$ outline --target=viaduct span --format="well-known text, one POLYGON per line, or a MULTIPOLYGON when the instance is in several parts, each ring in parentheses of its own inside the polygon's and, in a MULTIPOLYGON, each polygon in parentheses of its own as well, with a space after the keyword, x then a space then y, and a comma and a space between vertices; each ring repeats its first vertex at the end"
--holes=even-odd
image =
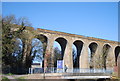
POLYGON ((30 40, 34 39, 32 38, 44 39, 42 42, 46 44, 44 47, 45 48, 44 50, 46 54, 45 53, 44 60, 44 68, 49 67, 54 67, 54 63, 52 60, 49 62, 53 63, 53 65, 48 66, 50 65, 49 64, 47 56, 51 56, 51 59, 55 57, 54 56, 53 51, 54 53, 53 47, 54 41, 56 41, 60 44, 62 52, 62 59, 64 60, 64 64, 66 65, 68 69, 79 68, 102 68, 106 69, 113 68, 115 66, 117 66, 117 59, 119 55, 120 57, 120 43, 116 41, 113 41, 101 39, 97 38, 89 37, 78 35, 61 32, 48 30, 37 28, 39 29, 34 30, 34 28, 28 27, 28 29, 33 31, 34 33, 34 34, 30 36, 30 40), (72 47, 73 43, 76 46, 77 50, 77 54, 76 63, 73 62, 72 47), (90 56, 89 55, 88 53, 90 53, 90 56), (89 51, 87 50, 90 49, 89 51), (88 58, 90 57, 90 59, 88 58), (48 52, 48 55, 47 54, 48 52))

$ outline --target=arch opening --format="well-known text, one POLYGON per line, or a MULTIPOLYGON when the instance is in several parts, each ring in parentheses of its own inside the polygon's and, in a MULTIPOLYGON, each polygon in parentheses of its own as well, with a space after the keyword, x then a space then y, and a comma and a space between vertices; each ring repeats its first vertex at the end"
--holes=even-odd
POLYGON ((38 36, 34 36, 36 37, 32 39, 31 43, 32 45, 31 50, 32 62, 33 64, 36 63, 40 64, 40 67, 43 68, 44 66, 44 57, 46 49, 47 43, 47 37, 43 35, 36 35, 38 36))
POLYGON ((89 65, 90 69, 93 69, 94 67, 94 63, 95 59, 94 61, 94 56, 96 52, 98 46, 97 43, 94 42, 90 44, 89 47, 89 61, 90 67, 89 65))
POLYGON ((79 68, 80 66, 80 62, 79 64, 80 60, 80 55, 82 50, 83 44, 83 42, 79 40, 78 40, 74 42, 73 43, 73 51, 72 49, 73 57, 73 68, 79 68))
POLYGON ((110 45, 106 44, 103 46, 102 55, 102 68, 106 69, 106 63, 108 54, 111 47, 110 45))
POLYGON ((115 64, 117 67, 118 57, 120 54, 120 46, 117 46, 115 49, 115 64))
POLYGON ((57 38, 54 42, 54 47, 53 45, 54 49, 54 67, 57 67, 57 61, 59 60, 63 60, 64 56, 65 48, 66 48, 67 40, 61 37, 57 38))
POLYGON ((32 41, 32 52, 31 56, 34 57, 32 61, 34 62, 32 63, 38 63, 43 64, 41 63, 43 59, 43 46, 42 42, 38 39, 37 38, 33 38, 32 41))

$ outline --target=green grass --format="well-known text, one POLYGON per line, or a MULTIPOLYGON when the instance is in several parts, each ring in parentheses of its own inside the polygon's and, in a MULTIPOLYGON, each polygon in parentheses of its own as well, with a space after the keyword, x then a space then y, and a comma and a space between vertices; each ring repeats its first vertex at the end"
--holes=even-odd
POLYGON ((26 81, 25 78, 26 77, 19 77, 15 79, 18 81, 26 81))
POLYGON ((14 75, 11 73, 7 73, 9 74, 5 74, 8 75, 14 75))
POLYGON ((6 77, 2 77, 2 80, 0 81, 11 81, 6 77))

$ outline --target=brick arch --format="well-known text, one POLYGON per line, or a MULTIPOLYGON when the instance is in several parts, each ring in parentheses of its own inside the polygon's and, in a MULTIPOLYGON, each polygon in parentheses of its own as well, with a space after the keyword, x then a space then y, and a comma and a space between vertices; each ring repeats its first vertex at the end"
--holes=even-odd
POLYGON ((109 43, 104 43, 103 46, 108 45, 111 47, 113 46, 109 43))
POLYGON ((45 53, 48 41, 48 37, 46 35, 42 34, 37 34, 39 35, 36 35, 32 38, 37 38, 38 39, 42 42, 43 46, 43 49, 44 53, 45 53))
POLYGON ((40 40, 41 40, 42 43, 48 42, 48 37, 46 35, 42 34, 37 34, 39 35, 36 35, 32 38, 36 38, 40 40))
POLYGON ((63 60, 65 49, 67 44, 67 40, 66 39, 62 37, 59 37, 54 40, 59 43, 61 47, 61 50, 62 58, 63 60))
POLYGON ((91 42, 88 47, 89 47, 90 51, 90 59, 89 64, 90 62, 90 67, 91 69, 94 68, 94 57, 96 53, 97 47, 98 49, 98 44, 95 42, 91 42))
MULTIPOLYGON (((37 40, 41 41, 42 45, 41 50, 42 48, 43 58, 45 58, 46 48, 47 48, 48 38, 46 35, 42 34, 37 34, 39 35, 34 35, 31 40, 31 44, 33 39, 39 39, 37 40)), ((42 67, 44 67, 44 59, 42 62, 42 67)), ((31 51, 32 51, 32 50, 31 49, 31 51)))
POLYGON ((108 65, 106 63, 109 52, 111 48, 112 48, 110 44, 104 44, 103 48, 102 49, 102 68, 106 69, 106 65, 108 65))
POLYGON ((117 63, 118 59, 117 61, 118 57, 119 55, 120 57, 120 46, 116 46, 114 51, 115 55, 115 64, 117 67, 117 63))
POLYGON ((91 41, 88 43, 88 47, 91 43, 96 43, 99 47, 99 42, 97 41, 91 41))
POLYGON ((84 43, 80 40, 75 40, 73 43, 76 47, 77 54, 74 62, 73 63, 73 68, 79 68, 79 65, 80 63, 79 64, 80 56, 83 46, 84 43))

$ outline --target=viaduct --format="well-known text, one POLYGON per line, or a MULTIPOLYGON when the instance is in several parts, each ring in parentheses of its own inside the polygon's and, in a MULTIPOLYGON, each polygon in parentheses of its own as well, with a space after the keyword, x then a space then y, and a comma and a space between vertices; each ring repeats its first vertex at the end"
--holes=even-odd
MULTIPOLYGON (((64 60, 64 64, 69 68, 67 69, 80 68, 100 68, 109 69, 115 67, 113 66, 117 66, 117 59, 119 55, 120 57, 120 42, 107 40, 103 39, 96 38, 83 36, 79 35, 71 34, 62 32, 54 31, 43 29, 37 28, 39 29, 34 30, 34 28, 30 27, 26 28, 33 31, 31 32, 34 32, 34 34, 30 36, 30 40, 34 39, 32 38, 37 38, 41 40, 41 38, 45 40, 41 41, 47 45, 43 46, 45 47, 44 51, 46 52, 46 56, 45 54, 44 58, 47 58, 47 53, 52 57, 50 58, 54 58, 53 49, 54 41, 56 41, 60 44, 62 52, 62 59, 64 60), (77 49, 77 60, 75 64, 73 62, 72 47, 73 43, 76 47, 77 49), (89 62, 89 57, 88 53, 89 53, 88 49, 90 49, 90 56, 91 60, 89 62)), ((49 64, 47 59, 44 59, 44 68, 48 67, 48 63, 49 64)), ((49 67, 53 67, 55 66, 51 66, 49 67)), ((51 62, 53 62, 52 59, 51 62)))

